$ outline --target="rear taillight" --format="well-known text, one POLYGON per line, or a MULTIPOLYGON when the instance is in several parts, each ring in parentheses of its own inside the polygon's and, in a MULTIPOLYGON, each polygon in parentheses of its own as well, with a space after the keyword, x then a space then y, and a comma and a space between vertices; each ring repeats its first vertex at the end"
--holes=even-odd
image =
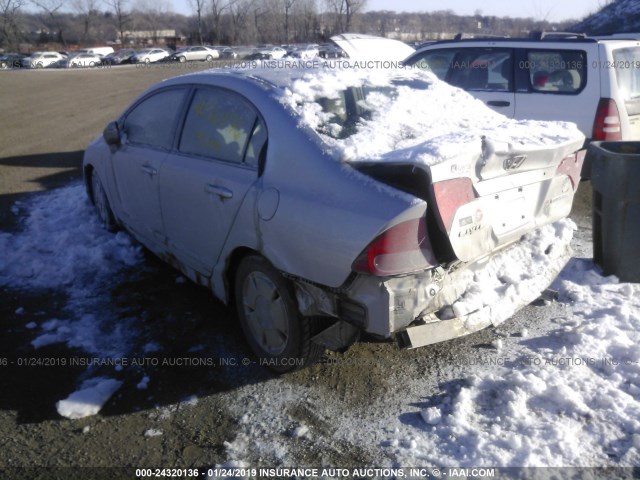
POLYGON ((472 182, 470 178, 463 177, 433 183, 433 192, 438 214, 442 223, 442 227, 450 234, 455 214, 459 207, 474 200, 475 196, 472 182))
POLYGON ((392 227, 381 234, 362 252, 352 265, 353 270, 377 276, 386 276, 410 273, 433 267, 437 264, 427 233, 426 220, 423 216, 423 218, 406 221, 392 227))
POLYGON ((615 101, 612 99, 602 98, 599 103, 597 108, 593 131, 592 139, 596 141, 618 141, 622 140, 621 127, 621 122, 618 108, 615 101))

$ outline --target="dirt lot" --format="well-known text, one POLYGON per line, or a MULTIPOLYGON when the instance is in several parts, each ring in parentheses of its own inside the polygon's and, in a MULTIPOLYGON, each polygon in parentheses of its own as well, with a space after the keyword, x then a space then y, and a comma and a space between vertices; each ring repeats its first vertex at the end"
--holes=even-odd
MULTIPOLYGON (((376 464, 375 447, 333 439, 334 420, 318 410, 318 404, 333 405, 327 410, 358 416, 376 411, 378 398, 401 396, 407 380, 420 375, 434 395, 444 383, 456 381, 462 368, 451 364, 466 359, 482 358, 496 335, 509 338, 524 325, 533 330, 541 307, 532 305, 499 331, 489 330, 443 345, 412 351, 401 351, 393 344, 364 340, 346 353, 329 355, 322 364, 277 379, 258 365, 181 368, 146 366, 120 372, 124 386, 97 416, 71 421, 58 416, 54 404, 75 390, 87 373, 85 366, 0 366, 0 468, 33 466, 52 467, 207 467, 227 462, 243 444, 248 460, 273 466, 326 465, 344 467, 376 464), (283 445, 288 453, 280 457, 264 444, 270 442, 283 445), (299 438, 294 429, 304 423, 313 433, 299 438), (153 379, 148 389, 136 388, 143 374, 153 379), (146 434, 152 429, 161 430, 161 435, 146 434)), ((187 72, 177 67, 121 68, 87 71, 22 71, 0 72, 3 121, 0 149, 0 231, 20 230, 20 213, 11 207, 17 201, 24 202, 40 191, 53 189, 79 180, 83 148, 143 90, 158 80, 187 72)), ((250 356, 240 336, 233 312, 214 300, 206 290, 178 281, 178 274, 147 254, 142 271, 129 271, 95 304, 115 320, 130 318, 141 347, 152 342, 161 346, 154 356, 194 358, 193 343, 205 345, 208 357, 243 361, 250 356)), ((35 356, 72 359, 83 352, 54 344, 35 351, 30 343, 34 335, 24 324, 65 316, 65 296, 57 291, 23 291, 0 288, 0 350, 10 361, 35 356)), ((574 218, 588 230, 589 190, 583 186, 574 218)), ((102 372, 98 367, 90 375, 102 372)))

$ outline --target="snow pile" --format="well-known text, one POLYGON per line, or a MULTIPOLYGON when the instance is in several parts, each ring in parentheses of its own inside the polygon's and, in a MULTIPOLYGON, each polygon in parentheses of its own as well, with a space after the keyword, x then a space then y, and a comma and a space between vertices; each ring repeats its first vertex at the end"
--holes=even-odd
POLYGON ((120 232, 115 235, 103 230, 88 200, 83 185, 76 185, 71 187, 61 188, 35 198, 26 205, 28 212, 23 231, 15 234, 0 233, 0 284, 30 288, 50 288, 69 287, 80 290, 90 290, 96 283, 110 276, 115 268, 134 265, 141 260, 141 248, 133 243, 127 234, 120 232))
POLYGON ((463 295, 444 312, 443 318, 465 317, 466 327, 473 330, 474 325, 490 324, 498 325, 506 320, 521 308, 538 298, 543 290, 548 287, 570 258, 570 242, 577 227, 571 219, 564 219, 554 224, 545 226, 526 235, 522 241, 505 250, 500 251, 475 271, 465 270, 456 283, 466 285, 463 295))
POLYGON ((70 318, 54 318, 40 324, 42 334, 31 343, 36 348, 63 342, 72 347, 80 348, 87 352, 108 356, 122 356, 126 351, 126 345, 131 336, 129 330, 130 319, 124 318, 115 323, 104 317, 100 302, 108 302, 110 298, 102 298, 95 292, 101 292, 116 280, 118 272, 128 267, 140 265, 142 258, 141 248, 125 232, 109 233, 100 224, 83 186, 79 184, 51 191, 19 204, 18 209, 26 213, 22 231, 14 233, 0 233, 0 284, 17 288, 52 289, 66 292, 67 298, 66 312, 70 318))
POLYGON ((86 381, 82 384, 79 390, 71 394, 67 398, 56 403, 56 407, 59 414, 64 417, 71 419, 78 419, 97 414, 102 407, 122 384, 122 382, 117 380, 103 377, 97 377, 86 381))
POLYGON ((433 165, 464 154, 476 159, 480 157, 483 137, 517 146, 547 146, 563 144, 572 151, 580 147, 584 138, 575 125, 563 122, 519 121, 510 119, 493 111, 464 91, 440 81, 429 73, 416 69, 392 69, 364 70, 353 68, 336 69, 314 69, 308 72, 301 70, 298 78, 290 80, 290 86, 282 91, 279 100, 300 114, 301 123, 317 131, 344 161, 367 160, 401 160, 433 165), (362 113, 354 126, 349 124, 344 91, 352 87, 362 87, 365 97, 356 102, 362 113))
POLYGON ((522 340, 518 358, 504 367, 472 375, 457 392, 452 392, 422 409, 422 425, 404 437, 390 439, 388 445, 393 454, 399 456, 402 464, 420 464, 472 466, 634 466, 640 464, 640 289, 639 285, 619 284, 615 278, 602 278, 587 261, 574 261, 564 272, 558 283, 561 299, 569 302, 569 317, 557 319, 558 328, 545 336, 522 340))

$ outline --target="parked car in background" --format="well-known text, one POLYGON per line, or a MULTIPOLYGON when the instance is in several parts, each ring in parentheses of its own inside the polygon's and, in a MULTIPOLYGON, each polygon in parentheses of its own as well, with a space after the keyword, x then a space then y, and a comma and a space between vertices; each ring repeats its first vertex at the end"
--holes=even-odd
POLYGON ((53 65, 57 68, 85 68, 94 67, 102 65, 102 59, 99 55, 87 53, 79 53, 78 52, 69 54, 66 58, 60 60, 53 65))
POLYGON ((61 60, 67 57, 57 52, 33 52, 29 57, 25 57, 22 61, 22 67, 27 68, 46 68, 52 66, 61 60))
POLYGON ((236 47, 228 47, 222 50, 221 54, 221 58, 226 59, 244 59, 251 55, 254 51, 254 47, 242 46, 236 47))
MULTIPOLYGON (((347 347, 363 331, 382 337, 400 336, 405 346, 416 347, 460 336, 503 320, 541 294, 570 256, 568 239, 548 238, 535 243, 537 251, 526 255, 540 263, 525 289, 497 288, 512 300, 493 310, 478 302, 469 311, 452 309, 482 271, 490 275, 492 258, 521 247, 523 235, 568 215, 579 178, 584 137, 570 124, 512 121, 491 111, 471 96, 419 70, 301 69, 251 68, 190 74, 165 80, 142 94, 85 151, 83 169, 87 190, 103 224, 110 229, 125 228, 143 244, 195 282, 211 289, 222 302, 234 304, 249 345, 260 359, 279 372, 310 363, 327 348, 347 347)), ((497 273, 497 285, 509 280, 497 273)))
POLYGON ((353 60, 391 61, 400 62, 412 54, 416 50, 405 43, 398 40, 363 34, 346 33, 331 37, 331 41, 339 47, 345 53, 347 57, 353 60))
POLYGON ((0 55, 0 69, 18 68, 22 67, 22 61, 26 56, 26 55, 15 53, 5 53, 0 55))
MULTIPOLYGON (((496 111, 515 119, 559 120, 575 122, 589 141, 640 140, 640 42, 601 37, 596 39, 574 34, 559 34, 552 31, 550 35, 542 34, 535 39, 468 39, 436 42, 422 48, 406 59, 405 63, 433 72, 438 78, 467 91, 496 111)), ((588 164, 583 175, 589 177, 588 164)))
POLYGON ((318 55, 322 58, 330 59, 331 58, 344 58, 346 55, 342 49, 335 44, 327 43, 328 44, 323 44, 319 46, 319 51, 318 55))
POLYGON ((205 46, 189 46, 180 48, 168 58, 171 60, 183 63, 187 61, 206 61, 210 62, 219 57, 219 51, 205 46))
POLYGON ((118 51, 107 55, 102 58, 103 64, 110 65, 117 65, 131 63, 131 58, 138 52, 134 49, 122 49, 118 51))
POLYGON ((287 51, 281 47, 269 45, 263 45, 255 48, 246 58, 252 60, 261 60, 282 59, 287 55, 287 51))
POLYGON ((139 50, 136 54, 131 57, 131 63, 152 63, 161 61, 167 59, 172 53, 164 49, 158 48, 146 48, 148 49, 139 50))
POLYGON ((206 47, 217 52, 218 53, 218 57, 215 58, 220 58, 221 56, 222 51, 228 48, 229 48, 229 46, 221 45, 206 45, 206 47))
POLYGON ((288 51, 288 55, 294 58, 311 59, 319 56, 319 46, 316 44, 311 44, 307 45, 303 45, 297 46, 288 51))
POLYGON ((114 53, 114 51, 113 47, 107 46, 103 46, 105 47, 92 47, 81 49, 78 51, 81 53, 93 54, 98 56, 100 57, 104 57, 106 56, 114 53))

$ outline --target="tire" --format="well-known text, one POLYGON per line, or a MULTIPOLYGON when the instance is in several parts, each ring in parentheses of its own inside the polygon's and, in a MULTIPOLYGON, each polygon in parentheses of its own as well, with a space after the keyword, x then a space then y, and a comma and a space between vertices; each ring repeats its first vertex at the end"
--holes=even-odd
POLYGON ((186 61, 186 57, 182 56, 179 57, 179 62, 181 63, 185 63, 186 61))
POLYGON ((207 55, 206 59, 204 60, 207 62, 212 62, 213 60, 213 56, 211 55, 207 55))
POLYGON ((97 172, 94 170, 91 176, 92 198, 94 206, 95 206, 100 222, 106 230, 112 232, 117 230, 117 224, 116 220, 97 172))
POLYGON ((151 62, 150 59, 151 58, 146 58, 144 61, 144 63, 149 64, 151 62))
POLYGON ((311 342, 312 333, 312 321, 300 315, 290 283, 264 258, 257 256, 250 256, 242 260, 236 272, 235 290, 236 308, 243 332, 249 345, 261 364, 279 373, 283 373, 308 366, 316 362, 324 352, 324 348, 311 342))

